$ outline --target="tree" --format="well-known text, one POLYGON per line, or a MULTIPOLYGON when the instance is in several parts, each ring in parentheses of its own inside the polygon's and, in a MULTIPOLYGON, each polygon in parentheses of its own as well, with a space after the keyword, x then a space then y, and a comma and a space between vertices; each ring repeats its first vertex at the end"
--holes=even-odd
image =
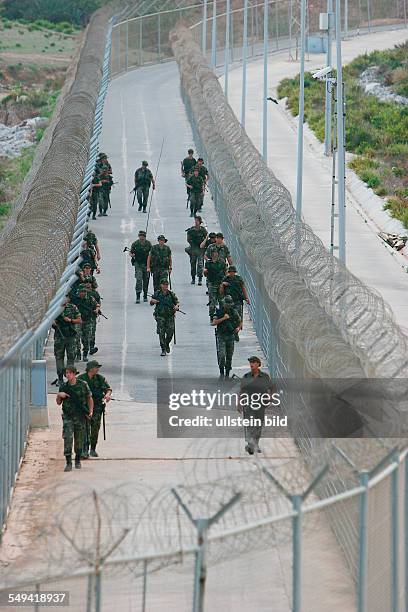
POLYGON ((91 14, 106 2, 106 0, 7 0, 3 0, 2 8, 2 12, 5 17, 9 19, 25 19, 31 21, 42 19, 56 23, 64 21, 70 22, 77 25, 83 25, 88 21, 91 14))

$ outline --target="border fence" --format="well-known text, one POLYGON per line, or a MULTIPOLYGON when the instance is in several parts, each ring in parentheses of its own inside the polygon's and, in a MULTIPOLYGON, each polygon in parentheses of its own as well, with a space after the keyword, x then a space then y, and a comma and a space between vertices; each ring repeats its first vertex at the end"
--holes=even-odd
MULTIPOLYGON (((404 376, 406 371, 407 341, 385 303, 328 256, 308 227, 294 223, 289 193, 260 162, 262 171, 255 176, 250 170, 257 153, 223 98, 221 89, 195 43, 215 55, 218 67, 223 64, 225 21, 219 1, 220 14, 213 30, 212 2, 207 2, 208 18, 202 21, 203 4, 191 2, 152 14, 144 14, 116 23, 105 14, 94 17, 74 77, 48 134, 48 150, 33 171, 28 186, 0 238, 0 275, 4 298, 0 303, 0 319, 12 323, 1 340, 0 385, 0 524, 4 523, 15 477, 24 452, 29 422, 32 364, 42 360, 47 333, 73 280, 87 219, 87 192, 94 166, 109 75, 115 76, 139 66, 173 59, 173 50, 180 67, 183 94, 197 144, 210 162, 212 193, 222 227, 247 282, 252 303, 250 314, 274 375, 286 377, 296 374, 350 378, 381 375, 404 376), (37 298, 31 320, 25 320, 26 306, 21 306, 21 322, 16 315, 16 295, 8 290, 10 272, 18 276, 18 244, 27 237, 37 236, 31 262, 55 257, 51 282, 37 298), (69 140, 74 148, 63 152, 74 160, 73 183, 64 185, 59 168, 68 161, 61 151, 69 140), (49 177, 49 193, 34 182, 40 171, 49 177), (64 219, 65 236, 57 234, 51 218, 64 219), (169 40, 169 30, 180 23, 190 26, 190 34, 180 25, 169 40), (2 275, 1 262, 8 261, 7 277, 2 275), (296 254, 299 234, 304 248, 296 254), (45 248, 54 242, 58 249, 45 248), (260 201, 272 204, 261 208, 260 201)), ((404 594, 408 592, 408 461, 406 451, 388 441, 311 441, 304 429, 297 442, 308 467, 308 475, 299 481, 295 476, 300 466, 288 467, 282 480, 263 462, 256 462, 255 473, 227 475, 223 481, 176 488, 179 499, 168 489, 149 500, 141 520, 131 511, 123 522, 124 536, 114 555, 96 555, 86 539, 74 573, 58 559, 58 547, 49 546, 50 567, 39 576, 14 578, 0 586, 33 590, 70 590, 73 609, 111 610, 119 601, 131 609, 154 609, 161 605, 161 584, 170 584, 169 597, 175 609, 202 609, 204 590, 211 610, 212 595, 224 587, 217 567, 233 564, 245 554, 266 553, 266 563, 276 546, 289 548, 290 593, 287 606, 298 612, 304 596, 305 580, 318 588, 319 576, 306 573, 312 560, 313 543, 322 536, 320 527, 329 520, 350 571, 349 577, 358 612, 397 611, 408 605, 404 594), (193 523, 194 516, 209 517, 237 496, 234 507, 213 523, 193 523), (197 511, 189 519, 179 502, 188 499, 197 511), (256 502, 244 489, 263 492, 256 502), (134 535, 130 549, 125 546, 129 534, 134 535), (162 527, 152 518, 163 517, 162 527), (272 508, 271 499, 280 500, 272 508), (208 498, 200 492, 210 490, 208 498)), ((406 2, 367 3, 349 3, 348 34, 406 23, 406 2)), ((297 56, 297 3, 271 1, 271 51, 287 49, 291 58, 297 56)), ((250 7, 249 57, 259 54, 262 42, 262 4, 253 2, 250 7)), ((241 60, 242 8, 233 9, 230 48, 232 62, 241 60)), ((316 6, 309 16, 309 33, 317 30, 316 14, 325 8, 316 6)), ((29 266, 30 284, 38 275, 29 266)), ((94 491, 84 498, 95 504, 94 491)))

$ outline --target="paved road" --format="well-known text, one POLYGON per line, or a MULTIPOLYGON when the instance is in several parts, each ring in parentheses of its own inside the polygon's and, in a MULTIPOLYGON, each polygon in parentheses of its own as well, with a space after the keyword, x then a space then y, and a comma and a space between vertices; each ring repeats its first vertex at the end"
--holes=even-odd
MULTIPOLYGON (((99 444, 101 459, 85 462, 82 470, 68 475, 62 473, 63 464, 59 413, 50 394, 51 431, 35 433, 17 489, 7 542, 12 545, 13 534, 21 528, 16 508, 27 506, 27 491, 42 484, 71 482, 100 490, 126 481, 138 512, 145 503, 139 492, 177 484, 185 478, 186 473, 210 477, 217 473, 227 474, 235 466, 257 468, 245 454, 241 440, 222 441, 215 449, 212 443, 198 442, 191 447, 189 440, 158 440, 155 435, 156 417, 156 380, 158 376, 204 374, 213 376, 218 374, 215 356, 214 334, 209 325, 204 287, 191 287, 184 233, 191 221, 186 213, 184 184, 178 173, 180 160, 193 139, 180 96, 177 67, 172 62, 135 71, 112 82, 107 99, 101 150, 108 152, 118 184, 114 189, 109 217, 91 223, 100 240, 103 256, 100 289, 104 298, 103 309, 110 320, 101 322, 98 332, 98 357, 119 401, 110 405, 108 413, 108 442, 99 444), (178 316, 177 344, 169 357, 160 358, 152 310, 147 304, 135 305, 133 270, 123 250, 145 226, 146 216, 131 208, 130 192, 134 168, 146 157, 154 171, 164 136, 164 145, 149 229, 150 238, 164 232, 174 253, 174 288, 188 317, 178 316), (48 464, 35 471, 45 444, 50 457, 48 464)), ((254 554, 249 553, 210 569, 207 606, 212 610, 273 610, 284 612, 290 609, 290 544, 254 554)), ((305 609, 317 612, 330 608, 346 612, 354 610, 353 587, 331 531, 322 516, 317 529, 306 531, 304 545, 308 551, 305 560, 305 609)), ((148 610, 190 610, 192 572, 186 574, 160 573, 148 582, 148 610)), ((103 598, 106 609, 138 610, 140 584, 122 576, 106 582, 103 598)), ((234 371, 241 374, 247 367, 247 355, 261 352, 251 325, 247 319, 234 359, 234 371)), ((264 442, 264 456, 272 466, 297 456, 295 446, 269 441, 264 442)), ((203 209, 206 223, 211 229, 218 227, 215 212, 208 195, 203 209)), ((44 512, 38 499, 34 505, 29 502, 31 523, 44 512)), ((50 344, 48 351, 50 378, 55 373, 50 344)), ((49 553, 36 549, 45 564, 49 553)), ((66 502, 66 492, 59 501, 60 506, 66 502)))
MULTIPOLYGON (((397 321, 404 327, 408 327, 408 311, 406 307, 407 275, 394 258, 384 249, 382 241, 375 235, 379 230, 366 222, 356 201, 347 193, 347 267, 369 286, 375 288, 392 307, 397 321)), ((310 147, 311 140, 306 139, 304 150, 303 215, 305 220, 322 240, 327 247, 330 243, 331 161, 316 153, 316 147, 310 147)), ((268 164, 277 176, 290 191, 295 202, 296 193, 296 166, 297 120, 295 126, 281 106, 270 104, 268 126, 268 164)), ((248 65, 247 80, 247 102, 246 131, 256 146, 261 150, 262 127, 261 123, 263 68, 262 61, 258 60, 248 65)), ((408 36, 407 30, 398 30, 391 32, 379 32, 343 41, 343 62, 348 63, 356 56, 376 49, 385 49, 406 40, 408 36)), ((276 89, 282 78, 295 76, 299 71, 299 64, 287 61, 287 51, 270 57, 268 69, 271 96, 276 96, 276 89)), ((229 101, 236 114, 240 119, 242 70, 238 68, 231 72, 229 82, 229 101)), ((309 71, 325 65, 325 56, 320 54, 311 55, 305 67, 309 71)))

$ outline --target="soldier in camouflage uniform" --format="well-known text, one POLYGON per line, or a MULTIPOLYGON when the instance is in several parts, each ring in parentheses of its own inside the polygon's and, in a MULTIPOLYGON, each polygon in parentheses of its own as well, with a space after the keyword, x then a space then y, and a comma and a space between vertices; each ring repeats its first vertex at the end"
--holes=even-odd
POLYGON ((101 259, 101 255, 98 240, 95 234, 95 233, 90 230, 88 230, 84 236, 84 242, 86 243, 86 247, 88 248, 92 248, 94 249, 96 254, 96 258, 98 261, 101 259))
POLYGON ((81 328, 81 338, 83 354, 83 361, 88 362, 88 355, 90 347, 90 343, 92 334, 93 318, 94 314, 99 312, 100 309, 95 299, 89 294, 85 285, 81 284, 78 288, 77 296, 75 299, 75 304, 81 314, 82 323, 81 328))
POLYGON ((100 175, 99 171, 95 171, 91 186, 90 197, 89 199, 90 203, 90 208, 93 220, 95 220, 99 202, 100 194, 102 186, 102 183, 100 179, 100 175))
POLYGON ((199 170, 197 165, 188 179, 186 183, 187 188, 190 190, 190 216, 194 217, 198 210, 202 207, 202 203, 204 195, 205 183, 204 179, 199 175, 199 170))
POLYGON ((107 211, 109 206, 110 200, 110 195, 113 184, 113 180, 109 172, 108 168, 103 168, 100 175, 100 179, 102 186, 100 191, 99 204, 99 216, 107 216, 107 211))
POLYGON ((161 234, 158 238, 158 244, 154 245, 151 249, 147 259, 147 272, 152 274, 154 291, 158 291, 160 287, 160 283, 163 278, 168 278, 168 275, 171 274, 172 268, 172 260, 171 249, 164 243, 167 243, 167 239, 161 234))
POLYGON ((96 449, 101 422, 102 417, 105 411, 106 404, 111 400, 112 389, 104 377, 98 372, 101 364, 96 361, 91 361, 87 363, 86 372, 80 375, 77 379, 87 383, 91 391, 93 400, 93 414, 90 423, 90 432, 89 439, 85 441, 82 458, 94 457, 98 457, 96 449))
POLYGON ((232 366, 232 359, 234 351, 235 334, 239 332, 241 323, 241 319, 238 312, 233 306, 233 301, 231 296, 226 296, 223 305, 218 309, 214 318, 210 324, 216 326, 217 352, 218 362, 221 380, 224 376, 228 379, 232 366))
POLYGON ((110 175, 112 175, 112 168, 109 162, 108 161, 108 157, 106 153, 99 153, 97 159, 95 166, 95 171, 100 172, 105 169, 107 169, 110 175))
POLYGON ((207 248, 205 254, 205 259, 207 260, 211 259, 211 255, 212 251, 216 250, 218 251, 220 260, 226 262, 230 265, 232 265, 232 258, 229 249, 225 243, 223 234, 219 231, 216 235, 216 240, 214 244, 210 244, 207 248))
POLYGON ((69 297, 67 297, 64 309, 60 315, 56 319, 53 324, 54 332, 54 353, 56 361, 56 366, 59 384, 63 384, 63 376, 65 368, 65 353, 67 360, 66 366, 74 367, 76 352, 76 342, 77 330, 76 326, 81 323, 81 316, 77 307, 71 303, 69 297))
MULTIPOLYGON (((84 277, 84 284, 86 288, 89 295, 94 298, 97 304, 99 311, 101 307, 101 302, 102 298, 97 290, 98 285, 96 280, 93 276, 89 275, 84 277)), ((98 317, 98 313, 94 312, 92 315, 92 326, 89 345, 90 347, 89 353, 91 355, 95 354, 98 350, 98 346, 95 346, 96 338, 96 329, 98 317)))
POLYGON ((195 221, 195 225, 187 230, 187 239, 189 246, 187 251, 190 257, 191 273, 191 284, 195 284, 195 277, 198 276, 198 285, 202 285, 203 270, 204 262, 203 257, 204 253, 203 249, 207 236, 207 232, 206 228, 202 226, 202 219, 200 216, 196 216, 195 221))
POLYGON ((208 282, 208 287, 209 303, 208 301, 210 319, 212 320, 214 316, 220 296, 219 291, 220 285, 225 275, 226 263, 219 259, 219 254, 217 250, 213 250, 211 254, 211 259, 206 262, 204 273, 208 282))
MULTIPOLYGON (((236 266, 230 266, 227 271, 227 273, 220 286, 220 294, 221 298, 229 294, 233 298, 234 308, 239 312, 242 322, 243 318, 243 302, 245 301, 249 306, 250 302, 249 297, 242 277, 237 274, 236 266)), ((242 323, 241 328, 242 330, 242 323)))
POLYGON ((152 247, 150 241, 146 240, 146 232, 141 230, 138 235, 138 240, 134 241, 130 250, 131 261, 135 271, 136 284, 135 288, 136 294, 136 304, 140 304, 140 296, 143 288, 144 302, 147 302, 147 297, 149 282, 149 274, 147 271, 147 262, 150 251, 152 247))
POLYGON ((136 170, 134 176, 136 193, 139 206, 138 211, 142 211, 145 213, 147 212, 146 207, 147 207, 150 185, 152 184, 153 191, 155 188, 155 181, 152 173, 148 167, 148 161, 142 161, 142 166, 136 170))
POLYGON ((201 199, 198 210, 202 210, 204 200, 205 190, 207 186, 209 178, 209 175, 208 170, 204 164, 204 160, 200 157, 197 161, 198 175, 203 179, 204 183, 204 187, 202 192, 201 199))
POLYGON ((160 290, 154 292, 150 304, 155 306, 154 316, 157 323, 157 335, 158 333, 161 349, 161 356, 166 356, 166 353, 170 353, 170 344, 174 335, 175 325, 175 314, 178 309, 179 311, 179 302, 177 297, 174 292, 168 290, 168 280, 164 278, 160 284, 160 290))
POLYGON ((97 259, 97 253, 94 245, 88 246, 85 242, 84 247, 80 253, 82 260, 81 266, 82 270, 85 264, 89 264, 91 268, 91 273, 92 275, 95 271, 98 275, 100 272, 97 259))
POLYGON ((86 419, 92 417, 93 409, 93 402, 91 392, 86 382, 77 380, 76 376, 78 373, 74 365, 66 368, 67 382, 62 384, 56 397, 56 401, 58 405, 62 405, 62 416, 63 426, 62 435, 64 442, 64 454, 66 458, 66 462, 65 471, 72 471, 72 447, 74 442, 75 462, 75 468, 81 469, 81 457, 84 441, 86 419))

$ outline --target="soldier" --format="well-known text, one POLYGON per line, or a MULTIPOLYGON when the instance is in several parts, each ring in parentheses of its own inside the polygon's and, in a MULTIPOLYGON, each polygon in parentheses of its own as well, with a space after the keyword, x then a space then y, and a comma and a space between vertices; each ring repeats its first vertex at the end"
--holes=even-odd
POLYGON ((99 261, 101 258, 100 248, 99 245, 98 240, 96 236, 92 231, 88 229, 84 236, 84 242, 86 242, 87 249, 88 248, 93 248, 95 251, 96 255, 96 259, 99 261))
POLYGON ((218 251, 220 260, 227 262, 230 266, 232 263, 232 258, 229 249, 225 243, 223 234, 219 231, 216 235, 216 239, 214 244, 210 244, 207 248, 205 255, 205 260, 211 259, 211 253, 214 249, 218 251))
POLYGON ((106 153, 99 153, 97 159, 96 163, 95 168, 98 171, 102 171, 103 169, 107 169, 110 175, 112 175, 112 168, 108 160, 106 153))
POLYGON ((82 258, 81 268, 84 268, 85 264, 89 264, 91 271, 92 275, 95 271, 98 275, 100 272, 97 259, 97 253, 94 245, 88 245, 85 241, 84 247, 80 253, 80 257, 82 258))
POLYGON ((202 218, 199 216, 195 216, 195 224, 187 230, 187 239, 189 246, 186 250, 190 257, 191 273, 191 284, 195 284, 195 277, 198 276, 198 285, 201 286, 202 284, 203 269, 204 263, 203 258, 204 252, 202 246, 203 242, 205 243, 208 233, 205 227, 202 226, 202 218))
POLYGON ((102 183, 100 179, 100 175, 99 171, 95 171, 91 186, 90 195, 90 208, 93 220, 97 219, 96 218, 96 214, 98 207, 102 185, 102 183))
POLYGON ((227 271, 227 273, 220 286, 220 296, 229 295, 233 298, 234 307, 238 310, 242 322, 243 318, 243 301, 245 300, 248 305, 251 303, 243 280, 238 274, 235 266, 230 266, 227 271))
POLYGON ((150 242, 146 238, 146 232, 142 230, 138 234, 138 240, 134 241, 130 250, 131 262, 134 267, 135 272, 136 284, 135 288, 136 294, 136 304, 140 304, 140 296, 143 288, 144 302, 147 302, 147 297, 149 282, 149 274, 147 270, 147 262, 152 246, 150 242))
POLYGON ((88 355, 90 347, 90 342, 92 334, 93 318, 94 314, 98 314, 100 309, 95 299, 89 294, 85 285, 81 284, 78 288, 77 295, 75 299, 75 304, 81 314, 82 323, 80 332, 83 352, 83 361, 88 362, 88 355))
POLYGON ((163 277, 168 277, 172 270, 172 260, 171 249, 166 244, 167 240, 163 234, 158 237, 158 244, 152 246, 147 259, 147 272, 152 274, 154 291, 158 291, 160 287, 160 283, 163 277))
POLYGON ((109 206, 110 200, 110 195, 113 183, 113 180, 109 172, 108 168, 103 168, 100 177, 100 181, 102 185, 100 190, 99 203, 99 216, 107 216, 107 211, 109 206))
POLYGON ((186 183, 187 188, 190 190, 190 216, 194 217, 196 213, 202 205, 202 200, 205 186, 204 179, 199 176, 199 171, 197 166, 193 169, 193 173, 188 179, 186 183))
POLYGON ((219 254, 217 250, 213 250, 211 254, 211 259, 206 262, 204 272, 208 282, 208 287, 209 303, 208 301, 210 319, 212 320, 215 314, 219 298, 219 288, 222 281, 225 276, 225 272, 226 266, 225 262, 219 259, 219 254))
MULTIPOLYGON (((102 298, 97 290, 98 285, 96 280, 93 276, 89 275, 84 277, 84 281, 83 283, 85 286, 89 295, 94 298, 97 304, 99 311, 101 308, 101 302, 102 298)), ((89 344, 90 348, 89 352, 91 356, 98 351, 98 347, 95 346, 96 338, 96 329, 98 316, 98 312, 92 312, 92 325, 90 335, 90 342, 89 344)))
POLYGON ((181 175, 186 179, 188 178, 193 169, 197 164, 197 162, 193 155, 194 155, 194 153, 193 149, 189 149, 188 151, 188 155, 181 163, 181 175))
POLYGON ((70 367, 74 366, 76 354, 76 349, 77 325, 81 325, 81 316, 79 310, 74 304, 70 302, 70 298, 66 296, 65 305, 61 314, 57 317, 52 326, 54 330, 54 351, 58 380, 59 384, 63 384, 63 376, 65 368, 65 352, 67 361, 66 365, 70 367))
POLYGON ((224 303, 216 312, 215 318, 211 321, 211 325, 216 327, 216 338, 217 344, 218 362, 220 374, 220 379, 229 378, 234 350, 235 334, 239 332, 241 321, 239 314, 233 306, 233 301, 231 296, 226 296, 224 303))
POLYGON ((216 233, 214 232, 210 232, 207 237, 203 244, 201 245, 205 253, 210 245, 216 243, 216 233))
POLYGON ((155 181, 152 173, 148 167, 148 161, 142 161, 142 166, 135 171, 134 179, 135 181, 135 187, 137 198, 139 205, 138 211, 142 211, 145 213, 147 212, 146 208, 147 206, 150 187, 151 183, 154 191, 155 189, 155 181))
POLYGON ((274 386, 268 374, 261 370, 261 360, 256 356, 252 356, 248 358, 250 366, 250 371, 245 374, 241 381, 241 387, 240 392, 241 396, 245 393, 245 405, 238 408, 239 412, 243 412, 244 418, 249 419, 257 419, 261 420, 262 424, 245 428, 245 438, 246 444, 245 449, 251 456, 256 452, 261 452, 259 445, 265 413, 265 405, 263 404, 257 409, 252 408, 251 401, 251 397, 255 394, 258 398, 265 393, 271 396, 274 392, 274 386))
POLYGON ((170 291, 168 287, 169 284, 167 279, 163 279, 160 284, 160 289, 154 293, 150 301, 150 304, 155 306, 154 316, 157 323, 157 335, 158 333, 161 349, 161 356, 166 356, 166 353, 170 353, 170 344, 174 335, 175 323, 175 314, 179 309, 179 302, 177 297, 174 292, 170 291))
POLYGON ((62 404, 62 416, 63 426, 62 435, 64 442, 64 453, 66 460, 65 472, 72 471, 72 446, 74 442, 75 460, 75 468, 81 469, 81 456, 84 442, 86 418, 92 418, 93 408, 93 402, 91 392, 86 382, 76 379, 78 372, 75 366, 68 366, 65 371, 67 382, 62 384, 56 397, 57 406, 62 404))
POLYGON ((199 206, 198 210, 201 210, 203 205, 205 190, 207 186, 209 178, 209 174, 207 168, 205 167, 203 158, 199 157, 197 161, 198 175, 202 178, 204 182, 204 186, 201 198, 200 206, 199 206))
POLYGON ((102 417, 104 415, 106 405, 111 399, 112 389, 104 377, 98 372, 102 365, 96 361, 89 361, 86 366, 86 372, 79 376, 78 380, 86 382, 91 391, 93 402, 93 413, 90 422, 90 436, 85 440, 82 454, 82 458, 94 457, 98 457, 96 449, 102 417))

